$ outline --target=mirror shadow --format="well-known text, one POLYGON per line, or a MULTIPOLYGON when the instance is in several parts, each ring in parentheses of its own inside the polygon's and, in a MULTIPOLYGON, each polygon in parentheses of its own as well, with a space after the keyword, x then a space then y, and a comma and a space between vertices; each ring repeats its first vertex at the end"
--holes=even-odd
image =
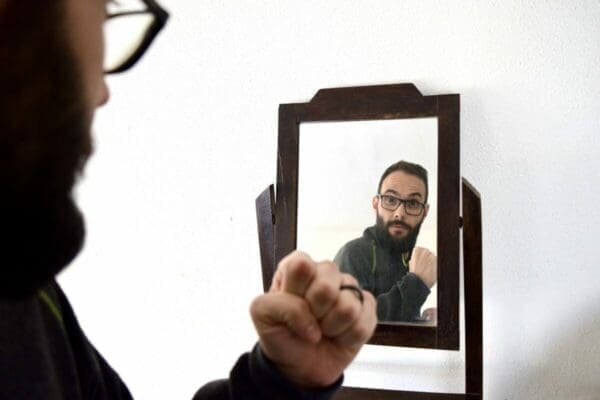
POLYGON ((352 274, 363 288, 372 292, 378 299, 378 317, 382 323, 416 324, 433 326, 437 325, 438 183, 438 117, 335 122, 302 122, 299 127, 297 248, 306 252, 316 259, 333 259, 343 271, 352 274))

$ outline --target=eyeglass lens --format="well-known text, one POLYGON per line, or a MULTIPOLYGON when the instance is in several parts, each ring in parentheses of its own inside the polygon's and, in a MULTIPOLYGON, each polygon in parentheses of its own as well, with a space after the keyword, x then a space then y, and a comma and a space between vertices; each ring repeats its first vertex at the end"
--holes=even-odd
POLYGON ((406 213, 410 215, 420 215, 422 211, 423 206, 419 201, 412 199, 403 200, 393 196, 385 195, 381 195, 380 197, 382 201, 382 207, 387 210, 394 211, 403 203, 406 213))
POLYGON ((152 14, 146 13, 141 14, 135 14, 119 16, 113 18, 109 18, 105 23, 104 29, 105 31, 105 53, 104 70, 108 71, 118 67, 128 60, 140 46, 144 38, 147 31, 153 22, 153 18, 152 14))

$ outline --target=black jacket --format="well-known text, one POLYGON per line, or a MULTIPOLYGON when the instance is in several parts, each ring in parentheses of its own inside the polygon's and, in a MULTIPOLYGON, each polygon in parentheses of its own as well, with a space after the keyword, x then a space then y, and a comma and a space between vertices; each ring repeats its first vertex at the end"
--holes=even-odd
MULTIPOLYGON (((59 286, 53 281, 35 294, 20 300, 0 300, 0 399, 21 400, 43 399, 104 400, 126 400, 133 399, 125 384, 88 340, 80 327, 65 295, 59 286)), ((315 391, 300 390, 286 380, 263 354, 257 344, 252 352, 242 355, 232 370, 228 379, 212 382, 201 388, 194 396, 194 400, 249 399, 323 400, 331 398, 341 384, 341 380, 325 390, 315 391)))
POLYGON ((420 316, 420 309, 431 291, 418 276, 408 271, 408 257, 400 253, 393 253, 388 246, 384 245, 382 240, 377 236, 375 227, 370 227, 365 230, 362 237, 353 240, 345 244, 338 252, 334 260, 341 270, 354 276, 358 281, 362 288, 371 292, 377 299, 377 313, 379 321, 399 321, 410 322, 417 321, 420 316))

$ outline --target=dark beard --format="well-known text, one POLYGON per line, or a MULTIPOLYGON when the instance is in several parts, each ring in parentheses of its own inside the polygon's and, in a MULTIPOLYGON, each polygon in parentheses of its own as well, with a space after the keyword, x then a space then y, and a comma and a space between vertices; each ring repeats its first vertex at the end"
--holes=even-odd
POLYGON ((10 2, 5 6, 0 24, 0 60, 12 60, 0 66, 0 85, 3 89, 0 95, 0 182, 2 193, 0 197, 0 297, 15 298, 31 294, 48 282, 77 255, 83 244, 85 230, 83 218, 72 197, 72 188, 91 151, 89 123, 83 98, 80 75, 70 48, 63 12, 64 1, 44 1, 32 8, 28 2, 10 2), (27 15, 27 24, 22 22, 27 15))
POLYGON ((391 221, 386 224, 381 216, 378 215, 376 222, 376 233, 378 238, 386 248, 390 248, 393 254, 401 254, 409 252, 414 248, 421 228, 422 222, 413 228, 407 224, 403 224, 409 231, 405 237, 401 238, 392 237, 389 232, 389 228, 395 221, 391 221))

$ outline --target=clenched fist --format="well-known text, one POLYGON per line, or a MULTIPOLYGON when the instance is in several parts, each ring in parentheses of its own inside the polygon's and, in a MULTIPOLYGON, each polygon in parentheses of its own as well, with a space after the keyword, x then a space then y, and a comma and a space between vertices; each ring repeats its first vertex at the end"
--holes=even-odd
POLYGON ((437 281, 437 257, 430 251, 421 247, 415 247, 409 262, 409 272, 416 274, 430 289, 437 281))
POLYGON ((363 302, 354 290, 340 290, 341 285, 359 285, 351 275, 341 273, 333 261, 315 262, 307 255, 301 252, 293 252, 281 261, 275 274, 269 292, 256 298, 251 305, 251 315, 259 337, 259 343, 265 355, 293 382, 302 387, 310 388, 323 387, 333 384, 340 376, 356 355, 361 347, 371 336, 377 323, 375 298, 368 292, 362 291, 363 302))

